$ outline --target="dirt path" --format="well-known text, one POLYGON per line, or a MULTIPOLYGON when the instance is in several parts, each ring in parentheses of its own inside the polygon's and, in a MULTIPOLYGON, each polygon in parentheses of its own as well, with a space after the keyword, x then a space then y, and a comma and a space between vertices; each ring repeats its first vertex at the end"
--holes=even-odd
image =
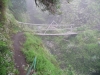
POLYGON ((20 33, 15 34, 12 39, 13 40, 14 54, 14 60, 15 66, 18 70, 19 71, 19 75, 26 75, 25 67, 27 63, 26 64, 25 58, 21 51, 22 45, 20 44, 23 44, 25 40, 24 34, 22 32, 18 32, 20 33))

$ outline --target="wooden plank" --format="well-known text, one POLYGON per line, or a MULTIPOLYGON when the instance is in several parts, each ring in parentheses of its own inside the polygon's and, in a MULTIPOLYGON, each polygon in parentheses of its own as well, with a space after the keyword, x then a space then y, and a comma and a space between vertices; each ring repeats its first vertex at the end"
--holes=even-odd
POLYGON ((39 33, 35 33, 35 35, 48 36, 63 36, 72 35, 76 35, 78 34, 74 32, 72 33, 64 33, 52 34, 47 34, 39 33))

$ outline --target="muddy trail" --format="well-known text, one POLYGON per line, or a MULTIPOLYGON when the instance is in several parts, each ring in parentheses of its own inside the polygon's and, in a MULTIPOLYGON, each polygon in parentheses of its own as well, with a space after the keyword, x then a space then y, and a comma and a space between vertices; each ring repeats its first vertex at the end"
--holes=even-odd
POLYGON ((27 64, 25 58, 25 57, 21 51, 21 50, 23 46, 22 45, 25 41, 25 37, 23 33, 21 32, 20 32, 16 34, 12 37, 13 42, 14 54, 14 59, 15 67, 18 69, 19 73, 18 75, 26 75, 26 73, 25 68, 27 64))

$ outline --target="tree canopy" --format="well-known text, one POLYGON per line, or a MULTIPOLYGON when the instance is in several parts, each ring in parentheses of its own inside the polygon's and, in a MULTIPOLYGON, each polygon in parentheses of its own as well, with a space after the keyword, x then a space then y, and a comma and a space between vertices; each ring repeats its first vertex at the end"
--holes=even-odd
POLYGON ((57 11, 57 5, 59 4, 60 0, 35 0, 35 3, 39 8, 42 4, 43 8, 42 11, 48 10, 49 12, 54 13, 57 11))

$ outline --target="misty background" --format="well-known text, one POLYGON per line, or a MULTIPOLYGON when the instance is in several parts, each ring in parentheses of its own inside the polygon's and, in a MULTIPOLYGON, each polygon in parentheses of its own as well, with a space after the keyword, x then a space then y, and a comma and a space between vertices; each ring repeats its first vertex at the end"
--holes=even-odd
POLYGON ((62 69, 66 69, 72 70, 74 69, 77 75, 97 75, 96 73, 99 73, 100 75, 100 46, 100 40, 97 39, 100 38, 100 1, 98 0, 69 0, 69 2, 66 0, 61 0, 59 6, 61 7, 57 10, 59 10, 57 14, 52 14, 47 11, 42 11, 42 6, 40 7, 36 6, 35 2, 32 0, 11 0, 12 4, 9 7, 12 12, 17 20, 21 22, 26 22, 36 24, 51 24, 54 20, 57 24, 66 25, 74 25, 74 27, 80 27, 80 28, 76 30, 78 34, 79 31, 79 33, 76 37, 72 37, 72 36, 67 38, 63 37, 48 37, 48 36, 44 38, 45 37, 41 37, 43 41, 44 44, 47 48, 57 59, 62 69), (69 67, 71 66, 72 68, 69 67), (81 27, 82 26, 84 27, 81 27), (89 28, 91 29, 88 29, 89 28))
MULTIPOLYGON (((65 0, 61 1, 60 8, 60 10, 58 14, 53 15, 49 13, 47 12, 49 11, 41 11, 42 7, 41 8, 37 6, 36 5, 34 1, 32 0, 21 0, 22 2, 21 4, 20 0, 12 0, 13 4, 12 5, 12 10, 15 11, 15 16, 19 21, 21 20, 17 18, 21 16, 16 15, 16 12, 17 14, 20 10, 22 12, 18 14, 27 14, 27 23, 28 22, 36 24, 48 24, 52 23, 53 20, 59 24, 67 24, 82 25, 93 25, 98 26, 99 24, 99 18, 100 20, 99 15, 100 15, 99 10, 100 12, 99 2, 98 0, 94 1, 96 0, 73 0, 68 3, 67 0, 65 0), (16 9, 13 8, 16 7, 16 9), (17 5, 16 3, 17 1, 17 5), (19 2, 19 6, 18 4, 19 2)), ((26 15, 21 15, 25 17, 26 15)))

